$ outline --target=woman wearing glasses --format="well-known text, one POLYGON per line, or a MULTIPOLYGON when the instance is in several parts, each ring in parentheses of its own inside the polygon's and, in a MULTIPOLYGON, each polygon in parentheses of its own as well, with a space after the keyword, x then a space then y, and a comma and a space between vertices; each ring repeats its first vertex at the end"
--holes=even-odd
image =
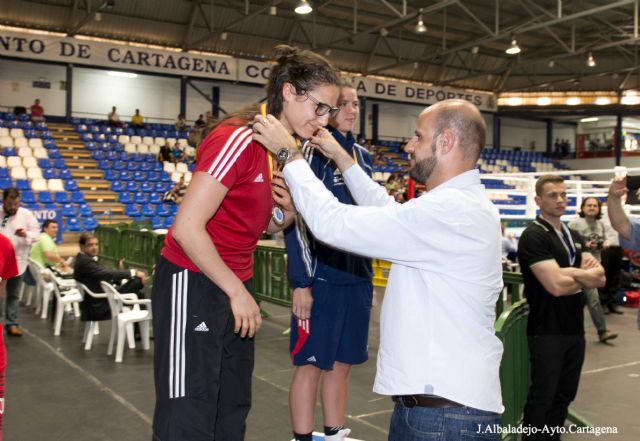
POLYGON ((339 77, 327 60, 313 53, 286 46, 277 46, 275 52, 276 63, 272 68, 267 86, 269 117, 261 117, 254 125, 254 117, 259 114, 257 106, 229 117, 213 127, 200 146, 194 174, 174 223, 167 236, 155 274, 152 297, 154 315, 156 404, 153 425, 154 439, 163 441, 213 439, 220 441, 244 439, 245 421, 251 405, 251 378, 254 361, 254 335, 261 323, 260 311, 251 294, 252 254, 263 231, 273 233, 289 225, 294 218, 294 210, 283 180, 273 173, 277 164, 260 144, 251 139, 256 124, 267 124, 270 118, 277 118, 288 131, 303 139, 312 137, 338 109, 334 107, 339 93, 339 77))
MULTIPOLYGON (((318 384, 322 376, 321 394, 324 424, 325 441, 338 441, 345 438, 351 430, 344 428, 349 374, 352 365, 364 363, 368 358, 368 331, 373 290, 371 260, 339 251, 314 239, 300 217, 294 226, 285 232, 288 260, 288 273, 293 292, 292 319, 290 349, 293 362, 296 367, 291 386, 290 405, 295 441, 311 441, 318 384)), ((330 119, 328 130, 336 141, 335 148, 345 150, 368 175, 372 175, 372 161, 368 151, 356 143, 352 132, 359 114, 359 103, 357 93, 353 85, 344 83, 341 88, 338 104, 340 111, 330 119)), ((355 204, 335 163, 321 152, 306 144, 303 152, 314 173, 341 203, 355 204)))

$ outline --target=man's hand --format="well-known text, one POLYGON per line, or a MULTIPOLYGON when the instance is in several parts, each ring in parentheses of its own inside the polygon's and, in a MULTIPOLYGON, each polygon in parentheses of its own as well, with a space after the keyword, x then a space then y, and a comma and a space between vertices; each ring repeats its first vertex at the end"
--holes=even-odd
POLYGON ((146 281, 146 275, 144 272, 140 271, 136 271, 135 277, 139 278, 144 286, 145 283, 146 281))
POLYGON ((618 200, 622 198, 622 196, 626 195, 628 191, 627 186, 627 177, 625 176, 623 177, 614 177, 610 184, 609 188, 608 197, 614 199, 618 200))
POLYGON ((596 258, 590 254, 586 253, 583 253, 582 258, 581 269, 585 269, 586 270, 599 267, 601 265, 600 264, 596 258))
POLYGON ((327 129, 320 128, 315 136, 311 137, 309 141, 319 150, 323 153, 324 156, 334 161, 338 168, 343 172, 354 164, 354 160, 340 144, 335 139, 327 129))
POLYGON ((252 338, 261 326, 262 319, 260 314, 260 310, 254 299, 242 284, 242 288, 240 292, 234 295, 229 296, 232 311, 235 323, 234 332, 239 334, 242 338, 248 337, 252 338))
POLYGON ((27 233, 25 229, 24 228, 20 228, 16 230, 14 234, 17 236, 24 238, 28 237, 27 236, 27 233))
POLYGON ((310 286, 305 288, 297 288, 293 289, 292 298, 292 312, 297 318, 302 320, 309 319, 311 315, 311 309, 313 302, 312 292, 310 286))

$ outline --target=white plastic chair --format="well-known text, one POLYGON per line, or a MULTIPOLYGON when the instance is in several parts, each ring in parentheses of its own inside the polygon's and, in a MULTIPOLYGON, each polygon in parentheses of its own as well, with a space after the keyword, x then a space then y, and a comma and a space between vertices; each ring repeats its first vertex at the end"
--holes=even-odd
POLYGON ((17 156, 10 156, 8 157, 7 158, 7 165, 9 168, 18 167, 22 167, 22 158, 21 158, 17 156))
POLYGON ((179 172, 173 172, 171 175, 171 181, 175 183, 178 183, 180 179, 183 175, 183 173, 179 172))
POLYGON ((186 185, 187 183, 188 185, 191 181, 192 177, 192 173, 191 172, 187 172, 183 174, 186 185))
POLYGON ((17 137, 19 138, 14 138, 14 145, 17 149, 18 148, 28 147, 28 143, 27 138, 21 137, 17 137))
POLYGON ((9 136, 1 136, 0 139, 0 147, 6 148, 15 146, 14 145, 14 143, 13 138, 12 138, 9 136))
MULTIPOLYGON (((89 350, 91 349, 94 336, 99 334, 99 321, 86 321, 85 326, 84 333, 82 341, 85 345, 84 346, 84 350, 89 350)), ((82 294, 83 292, 85 299, 87 295, 93 298, 104 299, 108 298, 106 293, 95 293, 92 291, 85 285, 77 281, 78 288, 82 294)), ((114 338, 113 333, 115 330, 112 325, 112 335, 110 338, 111 341, 114 338)))
POLYGON ((20 138, 24 137, 24 134, 22 129, 18 128, 11 128, 10 131, 10 136, 14 138, 20 138))
POLYGON ((21 158, 31 157, 33 156, 33 152, 31 148, 27 147, 20 147, 18 150, 18 156, 23 157, 21 158))
POLYGON ((144 144, 138 144, 137 147, 137 152, 141 154, 148 154, 149 152, 149 147, 148 145, 143 143, 144 144))
POLYGON ((160 146, 158 145, 152 145, 150 146, 149 147, 149 153, 156 155, 158 155, 158 154, 160 150, 160 146))
POLYGON ((183 174, 189 171, 188 168, 187 164, 181 162, 181 163, 176 164, 176 172, 182 173, 183 174))
POLYGON ((43 177, 42 172, 42 170, 38 167, 31 167, 27 169, 27 178, 30 179, 40 179, 43 177))
POLYGON ((43 147, 43 144, 42 139, 38 138, 30 138, 28 142, 28 146, 35 149, 35 148, 39 148, 43 147))
POLYGON ((8 128, 0 127, 0 137, 10 137, 10 131, 8 128))
POLYGON ((134 144, 138 144, 142 143, 142 137, 140 136, 135 136, 135 135, 130 137, 130 142, 134 144))
POLYGON ((54 192, 63 192, 65 191, 63 183, 61 179, 52 179, 48 180, 48 190, 54 192))
POLYGON ((131 154, 136 153, 136 145, 132 143, 126 143, 124 147, 124 151, 131 154))
POLYGON ((142 143, 147 145, 151 145, 155 142, 154 141, 153 137, 148 136, 144 136, 142 139, 142 143))
MULTIPOLYGON (((44 275, 45 269, 41 264, 30 258, 28 260, 29 270, 36 283, 35 295, 35 315, 40 314, 41 318, 43 319, 47 318, 48 312, 48 306, 51 296, 54 291, 53 282, 45 280, 44 275)), ((27 306, 31 305, 32 301, 31 293, 30 292, 25 303, 27 306)))
POLYGON ((7 166, 6 157, 1 155, 0 156, 0 168, 6 168, 7 166))
POLYGON ((166 138, 166 142, 169 142, 170 147, 173 147, 175 144, 177 140, 175 139, 177 138, 166 138))
POLYGON ((33 151, 33 156, 38 159, 47 159, 48 157, 48 153, 46 149, 47 148, 41 147, 37 148, 36 147, 33 151))
POLYGON ((37 160, 36 158, 32 157, 24 157, 22 161, 22 166, 25 168, 29 168, 38 167, 37 160))
POLYGON ((31 183, 31 187, 33 191, 48 191, 48 189, 47 180, 43 179, 34 179, 31 183))
POLYGON ((175 172, 175 164, 171 162, 167 161, 164 161, 163 166, 163 170, 168 173, 171 174, 171 173, 175 172))
POLYGON ((114 286, 102 280, 100 283, 107 296, 111 310, 112 316, 112 330, 111 337, 107 354, 111 355, 113 351, 114 327, 117 328, 116 334, 117 338, 115 362, 120 364, 123 360, 124 342, 126 335, 130 349, 135 349, 135 341, 133 337, 133 324, 139 322, 141 338, 144 350, 148 350, 150 346, 149 329, 149 325, 152 318, 150 299, 138 299, 137 295, 132 293, 119 293, 114 286), (140 305, 147 305, 148 309, 144 310, 140 309, 140 305), (134 307, 129 309, 124 305, 130 305, 134 307))
POLYGON ((126 144, 130 142, 130 137, 127 135, 119 135, 118 138, 118 143, 122 144, 126 144))
POLYGON ((11 167, 10 175, 12 179, 26 179, 27 175, 26 174, 26 170, 22 167, 13 167, 12 169, 11 167))
POLYGON ((154 140, 154 144, 159 146, 163 146, 165 143, 165 138, 163 137, 156 137, 154 140))
MULTIPOLYGON (((66 305, 73 305, 74 313, 76 317, 80 317, 79 304, 82 300, 82 295, 75 285, 75 281, 73 281, 73 286, 59 278, 50 270, 46 270, 45 274, 49 276, 53 282, 54 291, 57 301, 57 306, 54 321, 54 335, 59 336, 61 332, 62 321, 64 316, 66 305), (62 290, 63 286, 67 288, 66 290, 62 290)), ((45 306, 43 303, 43 309, 45 306)))

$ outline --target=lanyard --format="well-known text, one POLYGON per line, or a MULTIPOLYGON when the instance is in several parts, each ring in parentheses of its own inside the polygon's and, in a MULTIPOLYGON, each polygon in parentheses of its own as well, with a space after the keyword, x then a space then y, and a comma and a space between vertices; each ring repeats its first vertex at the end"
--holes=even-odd
POLYGON ((554 228, 554 229, 561 240, 568 254, 571 266, 573 266, 575 262, 576 258, 576 250, 567 227, 561 223, 561 228, 562 232, 560 232, 554 228))
MULTIPOLYGON (((274 167, 273 154, 269 151, 267 150, 268 165, 269 173, 269 178, 270 182, 272 181, 273 177, 274 167)), ((262 116, 266 117, 267 115, 267 103, 262 103, 260 106, 260 112, 262 116)))

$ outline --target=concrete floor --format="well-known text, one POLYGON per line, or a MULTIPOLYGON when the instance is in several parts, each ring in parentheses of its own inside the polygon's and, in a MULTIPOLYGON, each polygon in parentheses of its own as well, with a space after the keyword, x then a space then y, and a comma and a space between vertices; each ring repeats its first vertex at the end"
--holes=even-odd
MULTIPOLYGON (((124 364, 116 364, 106 354, 110 325, 108 321, 104 323, 91 351, 84 351, 80 342, 83 328, 79 320, 66 316, 61 337, 53 337, 50 322, 36 318, 30 309, 23 307, 21 312, 25 335, 21 338, 7 338, 8 356, 4 426, 5 439, 9 441, 130 441, 149 440, 154 399, 153 386, 152 351, 125 349, 124 364)), ((611 346, 597 343, 591 322, 587 313, 587 354, 579 393, 573 408, 597 426, 615 426, 619 435, 604 435, 597 438, 603 440, 636 441, 640 438, 640 419, 637 411, 640 400, 640 336, 635 323, 635 310, 626 310, 625 316, 607 316, 609 328, 621 335, 611 346)), ((253 382, 253 407, 248 420, 247 441, 286 441, 291 440, 288 405, 288 392, 292 371, 288 353, 288 336, 283 334, 289 323, 289 316, 286 309, 270 305, 262 305, 272 316, 266 320, 257 338, 256 363, 253 382)), ((385 441, 393 405, 389 398, 376 395, 371 391, 374 375, 379 332, 379 308, 375 308, 370 334, 370 362, 354 368, 351 379, 347 424, 356 440, 385 441)), ((568 435, 562 438, 568 440, 593 439, 594 435, 568 435)), ((316 430, 321 429, 320 406, 317 406, 316 430)))

